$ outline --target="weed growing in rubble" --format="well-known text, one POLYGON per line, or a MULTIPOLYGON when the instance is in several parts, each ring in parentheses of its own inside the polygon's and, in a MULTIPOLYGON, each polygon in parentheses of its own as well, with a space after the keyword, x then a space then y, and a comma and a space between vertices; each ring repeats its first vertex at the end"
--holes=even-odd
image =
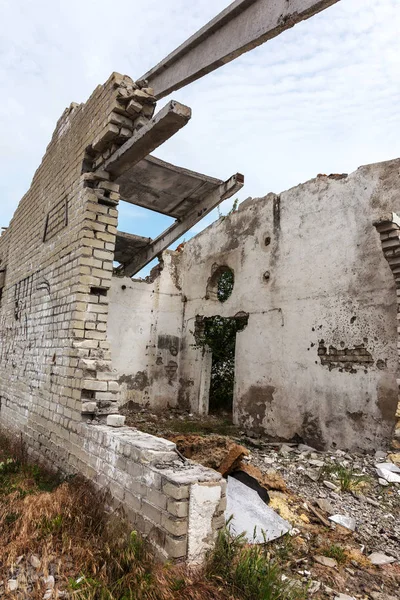
POLYGON ((322 554, 327 557, 334 559, 340 564, 342 564, 346 562, 347 561, 347 557, 345 552, 343 548, 340 546, 333 544, 323 550, 322 554))
POLYGON ((236 535, 232 533, 229 520, 227 526, 219 533, 215 549, 209 556, 206 573, 208 578, 219 580, 226 586, 231 588, 234 597, 243 600, 302 600, 306 598, 308 592, 299 581, 285 579, 278 563, 271 558, 268 545, 248 545, 243 535, 236 535))
POLYGON ((367 476, 358 474, 353 467, 348 467, 341 465, 334 465, 325 467, 324 472, 328 474, 328 475, 332 475, 338 480, 341 491, 348 492, 355 491, 361 487, 363 487, 368 480, 367 476))

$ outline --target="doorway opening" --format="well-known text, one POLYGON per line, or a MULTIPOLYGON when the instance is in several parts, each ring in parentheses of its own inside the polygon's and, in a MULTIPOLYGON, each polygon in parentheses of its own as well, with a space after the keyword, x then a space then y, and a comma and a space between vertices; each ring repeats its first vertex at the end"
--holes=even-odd
POLYGON ((233 409, 235 374, 235 362, 236 334, 244 329, 248 322, 248 314, 242 312, 233 317, 222 317, 218 315, 210 317, 204 317, 197 321, 198 326, 197 344, 211 352, 212 358, 209 393, 209 403, 208 410, 209 414, 225 415, 231 417, 233 409))

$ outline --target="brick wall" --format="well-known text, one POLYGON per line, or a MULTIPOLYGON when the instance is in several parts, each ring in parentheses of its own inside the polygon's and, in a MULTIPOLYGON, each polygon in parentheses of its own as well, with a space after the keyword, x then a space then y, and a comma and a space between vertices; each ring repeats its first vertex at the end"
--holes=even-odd
POLYGON ((211 547, 217 530, 223 526, 226 501, 225 484, 220 474, 188 460, 182 460, 176 451, 176 446, 171 442, 125 427, 115 429, 102 425, 86 427, 84 434, 83 460, 88 462, 84 471, 100 488, 109 487, 115 504, 122 505, 136 528, 147 536, 161 559, 187 560, 191 563, 201 562, 207 549, 211 547))
MULTIPOLYGON (((139 502, 129 488, 128 457, 120 455, 121 440, 115 432, 106 434, 107 426, 87 423, 102 423, 107 416, 117 412, 119 386, 112 368, 111 355, 107 339, 108 295, 111 282, 118 215, 119 189, 106 172, 98 170, 104 160, 153 115, 155 101, 145 83, 137 85, 130 78, 114 73, 103 86, 98 86, 85 104, 72 104, 62 115, 29 190, 20 203, 7 231, 0 238, 0 407, 0 422, 9 432, 22 433, 31 455, 67 472, 79 471, 96 480, 103 474, 103 484, 110 484, 115 497, 133 512, 140 509, 144 520, 137 520, 139 530, 148 533, 145 519, 151 519, 150 512, 160 508, 151 502, 154 480, 142 470, 143 479, 139 502), (115 479, 108 475, 109 464, 118 464, 118 478, 125 481, 124 497, 115 479), (102 444, 110 446, 106 452, 102 444)), ((188 544, 178 557, 185 558, 188 552, 188 544)), ((154 438, 146 443, 156 446, 160 442, 154 438)), ((163 535, 169 528, 161 524, 163 535)), ((183 525, 178 537, 185 536, 183 525)), ((161 533, 156 546, 161 546, 161 533)))
MULTIPOLYGON (((375 222, 374 225, 379 233, 383 252, 391 270, 394 278, 396 290, 398 320, 400 313, 400 217, 395 213, 391 213, 375 222)), ((400 339, 398 342, 398 347, 399 361, 400 359, 400 339)), ((400 334, 400 326, 397 329, 398 334, 400 334)))

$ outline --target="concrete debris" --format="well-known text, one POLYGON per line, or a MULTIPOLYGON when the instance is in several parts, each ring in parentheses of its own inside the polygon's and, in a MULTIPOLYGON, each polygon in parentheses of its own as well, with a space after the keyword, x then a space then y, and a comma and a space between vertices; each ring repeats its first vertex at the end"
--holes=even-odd
POLYGON ((331 503, 326 499, 322 498, 316 500, 318 507, 329 515, 333 515, 335 512, 335 510, 331 503))
POLYGON ((316 450, 310 446, 308 445, 303 444, 299 444, 298 447, 299 452, 306 454, 316 453, 316 450))
POLYGON ((309 594, 312 595, 316 594, 321 589, 321 585, 322 585, 320 581, 311 580, 309 584, 308 591, 309 594))
POLYGON ((382 463, 376 465, 376 471, 380 479, 382 479, 389 483, 400 483, 400 468, 395 465, 396 464, 390 463, 382 463))
POLYGON ((8 591, 11 592, 16 591, 18 588, 19 587, 18 580, 14 579, 10 579, 7 583, 8 591))
POLYGON ((336 560, 335 559, 324 556, 314 556, 314 560, 318 563, 324 566, 331 568, 336 568, 338 564, 336 560))
POLYGON ((384 487, 388 486, 389 484, 387 480, 382 478, 383 477, 379 477, 378 480, 379 484, 384 487))
POLYGON ((351 596, 344 594, 341 593, 336 596, 335 595, 335 600, 355 600, 357 599, 353 596, 351 596))
POLYGON ((43 581, 45 585, 46 589, 53 589, 55 584, 55 580, 53 575, 48 575, 47 577, 43 577, 43 581))
POLYGON ((292 528, 291 524, 284 520, 261 499, 258 493, 233 477, 229 476, 227 488, 227 506, 226 515, 233 515, 232 524, 232 529, 237 533, 245 532, 245 536, 249 543, 259 544, 279 538, 289 532, 292 528))
POLYGON ((335 523, 352 531, 355 531, 356 527, 356 522, 353 518, 346 515, 335 514, 335 515, 329 517, 329 521, 330 520, 335 523))
POLYGON ((387 454, 387 452, 379 450, 375 452, 375 459, 380 460, 382 459, 383 460, 386 458, 387 454))
POLYGON ((324 486, 331 490, 336 491, 338 490, 338 487, 333 483, 329 481, 325 480, 323 482, 324 486))
POLYGON ((382 463, 375 466, 378 468, 379 468, 387 470, 394 473, 399 473, 400 475, 400 468, 396 465, 391 462, 387 462, 389 463, 382 463))
POLYGON ((38 569, 40 568, 41 564, 41 562, 39 558, 35 555, 31 555, 30 560, 30 562, 33 568, 38 569))
POLYGON ((376 552, 369 555, 368 558, 371 562, 373 565, 380 566, 390 564, 394 562, 396 562, 396 558, 388 556, 382 553, 376 552))
POLYGON ((319 479, 319 473, 310 470, 306 470, 305 473, 308 478, 315 482, 317 482, 319 479))

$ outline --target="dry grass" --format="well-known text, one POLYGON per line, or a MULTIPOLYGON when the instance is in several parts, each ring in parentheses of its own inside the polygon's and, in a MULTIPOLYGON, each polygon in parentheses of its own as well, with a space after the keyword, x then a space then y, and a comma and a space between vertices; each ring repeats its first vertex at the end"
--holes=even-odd
POLYGON ((42 600, 45 588, 42 576, 55 575, 57 589, 68 591, 69 597, 78 600, 172 600, 184 598, 188 600, 296 600, 304 597, 304 593, 282 583, 280 568, 263 549, 245 544, 242 538, 231 534, 229 528, 221 533, 216 549, 209 557, 204 568, 193 570, 177 565, 161 565, 155 562, 145 543, 136 532, 131 532, 121 514, 106 515, 104 501, 88 482, 78 478, 62 482, 34 466, 27 464, 21 451, 17 450, 18 459, 9 458, 9 451, 3 450, 0 467, 0 579, 7 581, 11 576, 19 580, 18 594, 8 594, 10 598, 28 598, 32 600, 42 600), (36 555, 42 562, 37 572, 30 564, 31 555, 36 555))

